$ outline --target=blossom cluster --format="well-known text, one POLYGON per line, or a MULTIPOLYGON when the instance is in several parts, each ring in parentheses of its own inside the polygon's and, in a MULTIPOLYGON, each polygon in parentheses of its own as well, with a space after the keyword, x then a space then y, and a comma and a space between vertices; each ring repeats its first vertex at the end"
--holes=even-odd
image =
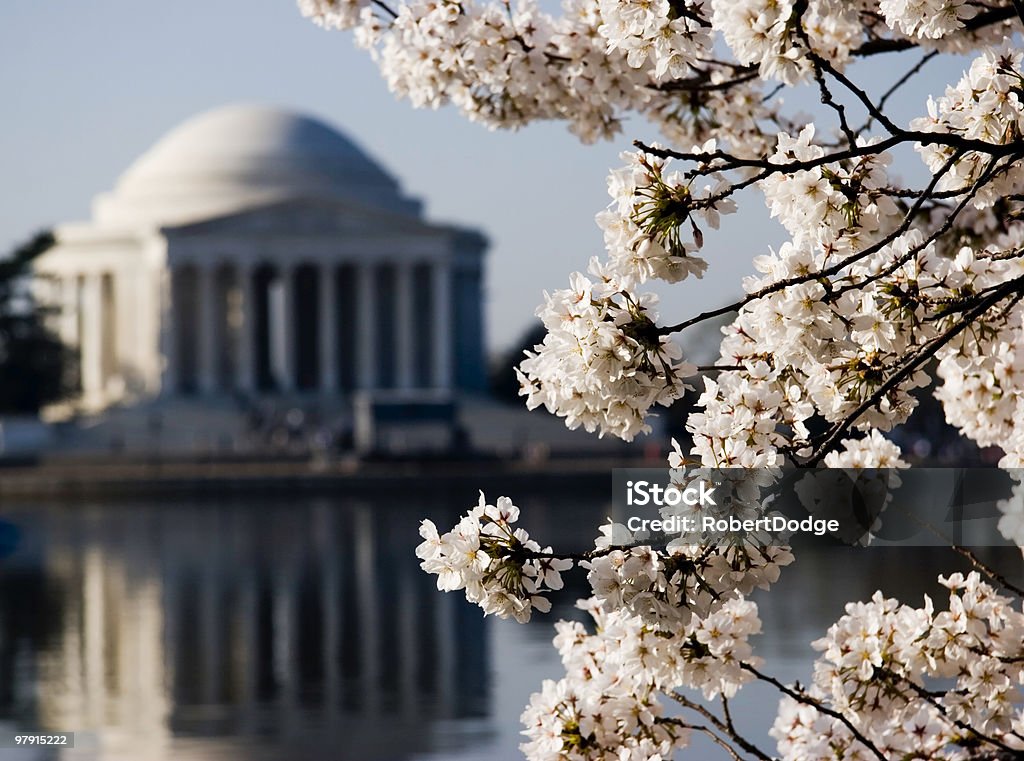
MULTIPOLYGON (((759 183, 772 216, 778 218, 792 237, 792 245, 798 248, 808 245, 818 247, 832 256, 860 251, 879 237, 880 231, 888 231, 901 216, 896 203, 887 193, 888 179, 886 168, 892 159, 887 153, 879 152, 857 157, 843 162, 826 163, 807 169, 775 173, 759 183)), ((775 152, 768 158, 775 165, 818 160, 825 156, 825 148, 814 143, 815 129, 812 123, 804 127, 795 138, 780 132, 775 152)), ((856 147, 870 146, 871 141, 859 140, 856 147)))
POLYGON ((813 69, 805 50, 808 42, 812 50, 841 68, 849 58, 851 51, 863 37, 863 27, 858 14, 860 3, 834 0, 810 0, 802 18, 795 13, 796 3, 791 0, 715 0, 711 23, 722 35, 732 52, 741 63, 758 65, 760 75, 766 79, 776 79, 786 84, 795 84, 813 69))
MULTIPOLYGON (((938 353, 937 375, 944 382, 935 394, 942 402, 948 420, 981 446, 1000 446, 1006 454, 1001 464, 1005 467, 1020 467, 1024 460, 1024 309, 1017 303, 1002 311, 996 319, 987 321, 983 329, 965 332, 938 353)), ((1024 277, 1024 261, 1016 258, 1002 258, 1000 252, 1020 247, 1024 240, 1024 230, 1016 228, 1012 235, 1002 237, 980 254, 966 246, 959 251, 949 276, 956 292, 964 293, 983 292, 1005 282, 1024 277)))
POLYGON ((1017 687, 1024 679, 1024 616, 1012 599, 999 594, 974 571, 967 576, 957 573, 939 580, 949 591, 948 609, 938 612, 927 596, 922 608, 914 608, 876 593, 868 603, 848 603, 845 614, 815 646, 822 654, 815 666, 814 683, 809 695, 850 720, 849 725, 791 697, 784 698, 772 732, 784 757, 810 760, 869 755, 866 746, 851 730, 852 726, 887 758, 906 757, 949 759, 969 757, 971 746, 1020 753, 1024 748, 1024 714, 1017 687), (948 689, 937 687, 945 680, 953 683, 948 689))
POLYGON ((938 39, 963 28, 965 22, 976 14, 976 7, 965 0, 880 0, 879 9, 888 25, 892 28, 912 37, 938 39))
POLYGON ((616 134, 627 111, 639 112, 671 134, 686 134, 688 143, 742 136, 757 142, 763 120, 776 115, 757 98, 749 77, 737 76, 735 65, 715 63, 716 39, 723 39, 740 64, 758 67, 761 77, 793 84, 811 73, 808 51, 841 70, 862 43, 885 37, 962 53, 981 44, 995 44, 1009 32, 1008 21, 965 28, 978 5, 961 0, 808 0, 799 15, 794 0, 641 1, 637 0, 565 0, 561 16, 543 11, 532 1, 411 0, 393 8, 382 0, 296 0, 302 14, 328 29, 354 29, 358 44, 371 50, 391 91, 420 108, 453 103, 469 118, 492 127, 514 128, 536 120, 564 120, 576 134, 588 141, 616 134), (673 89, 658 86, 691 79, 698 81, 683 104, 673 89))
MULTIPOLYGON (((517 371, 527 405, 561 415, 568 426, 630 439, 649 430, 648 414, 681 398, 697 368, 685 362, 671 335, 701 319, 660 327, 653 296, 637 292, 648 281, 691 282, 709 267, 703 231, 716 228, 743 189, 757 189, 789 237, 777 250, 757 258, 741 299, 718 314, 735 313, 688 423, 693 461, 677 445, 670 466, 773 469, 790 462, 860 470, 881 514, 894 479, 905 464, 900 448, 883 434, 909 418, 933 368, 942 385, 936 393, 949 421, 978 444, 1003 448, 1003 467, 1024 466, 1024 169, 1024 56, 1009 39, 1020 23, 1009 3, 932 0, 565 0, 561 14, 532 0, 406 0, 392 8, 383 0, 298 0, 301 11, 325 27, 354 29, 358 44, 370 50, 392 92, 420 107, 452 106, 490 128, 516 128, 540 120, 561 120, 584 141, 613 137, 632 113, 648 119, 670 143, 629 153, 607 183, 612 202, 598 217, 608 256, 546 298, 539 312, 548 332, 517 371), (928 114, 902 128, 884 116, 884 103, 853 83, 851 61, 886 51, 973 52, 987 45, 958 83, 928 104, 928 114), (837 126, 834 133, 784 112, 775 85, 814 85, 837 126), (912 144, 933 176, 923 188, 905 188, 891 161, 912 144)), ((567 673, 543 686, 523 715, 529 758, 661 761, 687 744, 690 727, 660 701, 729 698, 759 673, 749 639, 761 626, 749 593, 772 584, 792 558, 788 549, 743 542, 673 543, 658 551, 610 524, 579 564, 589 576, 591 625, 560 623, 556 642, 567 673)), ((963 758, 1024 752, 1024 715, 1017 690, 1024 681, 1024 613, 974 573, 944 577, 949 606, 910 607, 880 595, 852 604, 822 640, 811 687, 788 686, 772 733, 784 758, 963 758)), ((573 564, 515 527, 519 511, 504 497, 492 506, 482 500, 445 535, 425 520, 417 553, 442 590, 461 590, 486 612, 523 621, 551 606, 547 596, 573 564)), ((1024 487, 1000 504, 1000 531, 1024 547, 1024 487)), ((803 492, 811 511, 832 510, 827 478, 811 478, 803 492)), ((748 507, 760 510, 756 485, 748 507)))
MULTIPOLYGON (((597 224, 603 229, 609 268, 623 283, 643 283, 650 279, 660 279, 674 284, 691 276, 702 277, 708 263, 694 253, 703 246, 703 234, 697 221, 718 230, 721 215, 733 213, 737 205, 724 194, 724 182, 719 178, 707 177, 714 185, 697 186, 677 171, 667 171, 672 159, 662 160, 641 151, 621 154, 625 165, 608 176, 608 191, 613 200, 606 210, 597 215, 597 224)), ((715 149, 714 140, 694 150, 711 155, 715 149)))
MULTIPOLYGON (((957 136, 997 146, 1019 141, 1024 133, 1024 104, 1021 97, 1021 88, 1024 83, 1024 54, 1014 47, 1008 46, 998 50, 990 49, 973 61, 970 68, 956 85, 947 88, 945 95, 928 101, 928 114, 912 121, 910 127, 923 132, 957 136)), ((917 150, 932 172, 938 172, 952 161, 952 166, 944 175, 937 186, 938 190, 970 190, 975 207, 991 206, 1003 197, 1019 192, 1024 184, 1024 172, 1015 160, 976 150, 965 150, 954 145, 938 143, 918 143, 917 150), (977 182, 980 187, 972 189, 977 182)))
POLYGON ((786 547, 742 544, 700 545, 693 544, 671 545, 664 551, 657 551, 647 546, 610 546, 613 527, 605 526, 594 557, 581 564, 587 569, 594 600, 607 611, 624 610, 650 626, 666 630, 676 630, 708 616, 727 600, 739 595, 747 595, 756 588, 766 589, 778 579, 782 568, 792 562, 793 556, 786 547))
POLYGON ((651 3, 628 0, 565 0, 562 16, 541 11, 532 1, 479 3, 468 0, 412 1, 392 8, 365 0, 297 0, 301 13, 329 29, 354 29, 358 43, 371 50, 391 91, 416 106, 436 108, 450 102, 469 118, 492 127, 513 128, 538 120, 555 119, 565 121, 573 132, 588 142, 618 133, 625 112, 640 111, 671 134, 689 134, 702 143, 710 130, 721 131, 722 139, 760 136, 759 120, 772 112, 760 102, 753 83, 746 83, 747 98, 720 97, 714 90, 698 91, 684 109, 674 95, 655 86, 688 75, 722 81, 731 68, 708 63, 714 47, 705 3, 687 1, 651 3))
POLYGON ((1004 537, 1018 546, 1024 555, 1024 474, 1019 469, 1011 473, 1015 483, 1009 497, 997 503, 998 508, 1002 513, 997 526, 999 530, 1004 537))
POLYGON ((517 372, 529 409, 544 405, 548 411, 565 418, 569 427, 612 434, 628 441, 651 428, 645 421, 648 410, 656 404, 668 406, 688 389, 683 379, 695 373, 695 367, 682 361, 679 346, 657 329, 654 294, 633 294, 594 263, 591 270, 598 276, 594 281, 577 272, 572 276, 571 287, 546 296, 546 305, 537 311, 548 331, 543 342, 527 353, 517 372))
MULTIPOLYGON (((564 417, 569 428, 579 427, 628 440, 650 430, 647 413, 655 405, 669 406, 689 389, 683 379, 695 374, 696 368, 682 360, 680 349, 657 325, 656 295, 636 292, 636 287, 654 278, 676 283, 692 275, 700 278, 708 263, 694 253, 704 242, 699 222, 717 230, 721 214, 733 213, 735 205, 719 185, 698 187, 677 172, 667 172, 668 162, 642 152, 622 154, 627 165, 609 175, 609 193, 614 201, 596 219, 604 234, 609 257, 605 264, 593 259, 590 270, 595 280, 574 272, 570 288, 546 295, 546 304, 537 311, 548 331, 544 341, 531 350, 516 371, 530 410, 543 405, 552 413, 564 417)), ((716 148, 711 142, 699 149, 710 156, 716 148)))
MULTIPOLYGON (((578 603, 593 623, 559 621, 554 642, 566 672, 559 680, 546 680, 522 713, 525 755, 533 761, 564 759, 665 759, 689 743, 691 725, 666 709, 665 698, 691 705, 687 690, 700 692, 706 700, 734 697, 745 684, 763 677, 749 638, 762 630, 756 604, 745 596, 755 586, 766 587, 792 558, 785 549, 763 564, 744 562, 715 546, 657 552, 648 547, 618 547, 622 528, 607 525, 585 566, 594 596, 578 603)), ((977 746, 1016 752, 1024 751, 1024 712, 1017 686, 1024 683, 1024 616, 1017 602, 999 593, 974 572, 939 578, 950 594, 946 610, 937 610, 928 596, 918 609, 876 593, 870 601, 848 603, 845 613, 814 646, 820 653, 811 687, 788 687, 771 732, 781 756, 802 761, 851 758, 920 756, 939 759, 966 759, 977 746)), ((521 529, 512 529, 519 512, 505 497, 490 506, 481 495, 480 504, 442 537, 428 521, 420 528, 425 541, 417 550, 427 571, 438 574, 439 589, 462 589, 487 612, 526 621, 532 608, 545 612, 549 606, 538 592, 561 587, 560 572, 572 566, 530 540, 521 529)), ((879 463, 851 442, 850 456, 872 466, 879 463)))
MULTIPOLYGON (((772 214, 780 219, 792 237, 778 252, 754 260, 762 276, 748 279, 744 285, 749 294, 772 291, 743 305, 721 344, 721 364, 743 368, 705 379, 705 391, 687 425, 694 438, 693 452, 705 465, 754 467, 782 465, 785 450, 806 453, 807 421, 816 415, 835 423, 861 408, 884 384, 886 373, 913 345, 933 339, 937 328, 921 320, 929 305, 902 300, 898 283, 917 276, 917 266, 933 252, 918 229, 895 235, 901 214, 888 194, 887 155, 875 152, 837 162, 825 162, 823 147, 814 143, 815 129, 807 125, 795 137, 780 133, 776 150, 770 158, 773 165, 816 165, 791 171, 767 172, 760 185, 772 214), (893 260, 908 260, 908 265, 880 278, 879 270, 893 260), (791 283, 789 287, 770 290, 779 282, 791 283)), ((916 403, 909 392, 927 382, 923 373, 914 373, 879 398, 876 405, 861 411, 857 426, 887 428, 906 419, 916 403)))
POLYGON ((488 504, 482 492, 478 505, 470 510, 451 531, 440 536, 433 521, 423 520, 419 533, 424 540, 415 550, 425 572, 437 575, 437 589, 444 591, 465 590, 466 599, 480 605, 485 613, 524 622, 529 620, 534 609, 544 612, 550 611, 550 602, 543 593, 563 588, 561 573, 572 567, 572 561, 552 556, 550 547, 542 549, 522 528, 513 528, 519 517, 519 509, 506 497, 499 498, 495 504, 488 504))
MULTIPOLYGON (((884 156, 872 155, 870 161, 850 160, 846 167, 827 164, 766 177, 761 183, 769 206, 794 237, 776 253, 754 260, 763 277, 747 279, 745 286, 752 297, 741 309, 722 342, 722 364, 742 367, 742 372, 721 373, 716 380, 706 379, 699 412, 689 418, 695 453, 705 465, 779 464, 785 451, 809 456, 807 422, 816 415, 835 424, 854 414, 853 428, 886 430, 906 420, 917 404, 911 392, 929 381, 922 369, 904 373, 897 384, 890 381, 892 369, 936 343, 942 389, 938 393, 949 420, 982 445, 1000 444, 1007 451, 1010 465, 1023 449, 1020 400, 1020 307, 1016 301, 983 316, 984 329, 965 331, 959 328, 977 298, 1024 278, 1020 256, 1023 232, 1016 223, 979 253, 974 242, 950 247, 947 239, 930 237, 917 224, 902 232, 901 216, 887 191, 884 156)), ((796 139, 781 135, 774 161, 813 163, 824 154, 811 141, 813 131, 806 127, 796 139)))
POLYGON ((371 4, 368 0, 297 0, 300 12, 320 26, 329 29, 338 29, 345 30, 354 28, 361 22, 362 8, 369 8, 371 4))
POLYGON ((624 610, 607 610, 592 600, 579 604, 593 617, 596 632, 591 634, 580 622, 559 622, 555 642, 567 674, 558 681, 546 680, 540 692, 534 694, 522 717, 528 741, 520 747, 532 761, 567 759, 667 759, 673 751, 688 744, 689 732, 683 723, 667 716, 657 696, 683 688, 700 690, 709 699, 722 695, 729 697, 753 677, 742 666, 760 664, 752 654, 749 637, 760 632, 761 624, 755 603, 740 597, 727 600, 712 614, 685 627, 670 629, 655 628, 624 610))
MULTIPOLYGON (((522 747, 530 759, 665 758, 688 742, 688 727, 667 714, 658 696, 680 689, 699 690, 706 698, 731 697, 754 676, 748 667, 760 665, 748 639, 762 628, 755 604, 745 596, 755 588, 767 588, 793 558, 785 548, 761 548, 751 553, 740 547, 676 547, 660 552, 644 546, 621 546, 611 543, 631 539, 623 527, 607 524, 581 567, 585 568, 594 594, 578 604, 594 619, 592 629, 578 622, 559 622, 555 641, 567 673, 560 681, 546 681, 522 716, 528 741, 522 747)), ((515 525, 520 511, 504 496, 491 506, 481 494, 479 502, 451 531, 440 536, 432 521, 423 521, 420 532, 425 541, 416 549, 425 571, 436 575, 439 590, 461 590, 486 612, 526 622, 532 610, 547 612, 551 605, 542 593, 562 587, 561 573, 573 563, 542 548, 515 525)))
POLYGON ((685 0, 681 3, 672 3, 667 0, 601 0, 599 6, 602 22, 597 31, 607 42, 607 51, 624 51, 628 65, 639 70, 650 58, 654 63, 653 80, 677 79, 688 73, 692 63, 709 56, 711 49, 711 36, 709 30, 701 24, 702 18, 699 13, 700 4, 685 0))

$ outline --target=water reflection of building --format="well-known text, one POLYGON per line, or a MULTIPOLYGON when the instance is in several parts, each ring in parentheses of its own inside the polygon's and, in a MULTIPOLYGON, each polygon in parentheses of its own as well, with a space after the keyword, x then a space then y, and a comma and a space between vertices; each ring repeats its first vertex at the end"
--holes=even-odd
MULTIPOLYGON (((104 759, 204 758, 215 746, 246 747, 245 758, 337 758, 340 749, 355 758, 400 758, 430 749, 432 726, 438 721, 487 715, 488 656, 482 616, 452 595, 440 595, 420 569, 412 552, 417 540, 411 512, 406 530, 394 530, 396 512, 373 510, 366 504, 341 505, 325 503, 254 510, 249 505, 105 509, 95 512, 49 513, 40 530, 47 583, 62 589, 61 614, 55 633, 35 651, 36 713, 41 728, 81 731, 79 746, 88 746, 92 734, 102 742, 104 759), (213 736, 213 740, 189 744, 188 735, 213 736)), ((0 599, 0 618, 14 613, 0 599)), ((0 681, 19 680, 16 674, 0 674, 0 681)))
POLYGON ((356 390, 483 390, 485 374, 482 322, 483 239, 477 232, 426 223, 419 202, 403 195, 396 181, 346 137, 316 119, 262 107, 232 106, 195 117, 172 131, 131 166, 112 192, 96 197, 91 222, 57 228, 57 245, 36 262, 36 273, 53 287, 49 299, 61 307, 59 335, 80 353, 82 407, 95 410, 116 402, 155 396, 300 393, 324 397, 344 396, 356 390))

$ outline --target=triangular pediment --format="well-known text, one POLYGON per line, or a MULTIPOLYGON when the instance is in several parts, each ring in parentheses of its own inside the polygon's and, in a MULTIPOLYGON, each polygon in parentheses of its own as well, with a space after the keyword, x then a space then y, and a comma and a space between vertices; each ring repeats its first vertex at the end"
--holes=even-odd
POLYGON ((236 236, 328 236, 409 233, 419 235, 448 235, 466 231, 447 226, 431 225, 418 218, 344 202, 293 199, 248 209, 183 225, 162 228, 162 232, 169 238, 216 235, 220 234, 236 236))

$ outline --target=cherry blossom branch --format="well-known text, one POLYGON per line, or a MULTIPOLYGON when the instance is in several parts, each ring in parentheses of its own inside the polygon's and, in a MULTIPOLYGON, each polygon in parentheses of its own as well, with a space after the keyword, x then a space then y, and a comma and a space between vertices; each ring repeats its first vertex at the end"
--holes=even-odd
POLYGON ((906 677, 889 669, 885 669, 886 673, 908 686, 913 693, 933 707, 947 720, 966 733, 969 737, 997 748, 1002 751, 1019 754, 1020 752, 998 739, 950 715, 948 709, 925 689, 906 677))
POLYGON ((968 560, 971 564, 975 568, 992 581, 1024 600, 1024 588, 1018 586, 1009 581, 1006 576, 988 565, 968 548, 957 544, 946 534, 940 529, 929 522, 909 512, 904 510, 904 514, 909 515, 914 522, 926 529, 947 544, 950 549, 968 560))
POLYGON ((695 162, 706 168, 692 170, 690 174, 697 175, 746 168, 762 169, 763 173, 758 175, 755 182, 780 173, 790 174, 852 159, 882 153, 905 143, 917 143, 923 145, 936 145, 977 152, 999 157, 1011 155, 1024 150, 1024 140, 995 143, 949 133, 896 129, 889 137, 874 143, 850 147, 811 159, 775 162, 765 158, 751 159, 740 157, 720 149, 707 152, 690 152, 652 146, 639 140, 634 141, 634 146, 654 156, 695 162), (715 160, 721 160, 723 164, 711 164, 715 160))
MULTIPOLYGON (((879 99, 878 108, 883 111, 889 99, 905 84, 923 69, 925 65, 939 55, 939 51, 934 50, 927 53, 911 68, 886 91, 879 99)), ((871 118, 869 120, 863 129, 869 128, 871 123, 871 118)))
MULTIPOLYGON (((926 249, 952 228, 956 220, 967 206, 988 183, 997 176, 1000 168, 996 166, 997 160, 993 159, 982 175, 962 197, 958 204, 946 217, 941 225, 934 230, 919 244, 908 249, 907 253, 895 259, 888 265, 877 272, 862 279, 851 283, 833 292, 833 296, 840 296, 849 290, 860 289, 894 273, 898 269, 926 249)), ((939 181, 963 156, 964 151, 955 151, 932 179, 929 185, 908 212, 905 218, 905 225, 901 225, 900 234, 905 231, 925 199, 931 196, 931 192, 939 181)), ((1011 165, 1005 163, 1004 168, 1011 165)))
POLYGON ((387 3, 382 0, 372 0, 372 3, 381 9, 386 13, 393 19, 395 19, 398 17, 398 13, 391 8, 387 3))
MULTIPOLYGON (((1005 589, 1017 595, 1024 599, 1024 589, 1012 583, 1002 574, 989 566, 982 561, 972 552, 967 548, 954 543, 933 528, 933 530, 948 543, 951 550, 969 560, 972 565, 991 580, 1000 585, 1005 589)), ((1024 660, 1024 658, 1018 658, 1017 661, 1024 660)))
POLYGON ((1024 23, 1024 2, 1021 0, 1011 0, 1014 9, 1019 19, 1024 23))
MULTIPOLYGON (((1009 28, 1024 1, 956 4, 941 15, 929 3, 876 3, 871 11, 818 0, 675 1, 655 7, 640 0, 583 0, 560 18, 536 8, 520 14, 506 1, 403 4, 397 15, 384 0, 369 0, 396 20, 388 28, 363 0, 299 0, 303 13, 332 28, 356 29, 359 43, 371 47, 391 89, 419 105, 452 105, 491 128, 513 128, 543 119, 563 120, 585 141, 612 137, 631 112, 650 118, 676 147, 704 145, 686 152, 645 146, 608 178, 613 204, 599 216, 609 256, 547 299, 539 314, 549 331, 518 368, 527 404, 563 416, 568 426, 630 440, 646 431, 650 409, 683 399, 692 368, 668 334, 714 317, 740 312, 721 344, 722 365, 702 366, 706 390, 689 420, 697 463, 776 464, 788 454, 802 465, 847 462, 901 461, 899 448, 876 431, 906 418, 925 363, 939 358, 947 417, 980 442, 1008 440, 1007 462, 1024 455, 1004 378, 1017 378, 1023 363, 1015 352, 991 348, 1017 345, 1024 288, 1018 211, 1024 151, 1023 65, 1011 42, 980 55, 958 85, 903 129, 885 113, 892 97, 938 53, 982 46, 1009 28), (652 279, 675 282, 704 274, 703 231, 736 209, 737 193, 757 185, 791 239, 755 264, 763 276, 740 300, 673 326, 658 327, 654 296, 638 289, 652 279), (850 59, 921 46, 929 49, 876 100, 845 66, 850 59), (838 119, 838 135, 820 134, 785 115, 763 90, 801 85, 813 77, 828 120, 838 119), (922 190, 894 187, 887 168, 896 148, 915 149, 932 174, 922 190), (978 374, 998 379, 996 393, 977 399, 978 374), (842 440, 854 427, 870 429, 867 437, 842 440), (679 172, 667 168, 672 158, 693 163, 679 172), (881 138, 864 145, 873 128, 881 138)), ((443 591, 461 591, 487 613, 523 622, 551 608, 550 592, 563 588, 561 573, 582 565, 594 594, 582 605, 596 624, 560 623, 558 642, 567 675, 532 698, 524 718, 534 758, 571 748, 582 757, 669 757, 687 738, 681 727, 705 734, 737 760, 745 754, 767 761, 772 757, 739 734, 726 695, 755 678, 779 689, 795 735, 779 742, 779 753, 800 760, 800 704, 812 707, 837 734, 837 743, 880 758, 900 741, 909 738, 900 702, 869 717, 828 696, 873 689, 856 643, 868 615, 899 634, 905 611, 879 593, 829 629, 821 661, 839 668, 815 670, 814 698, 800 684, 788 686, 742 661, 761 622, 748 591, 772 583, 792 557, 786 548, 757 553, 733 546, 608 547, 613 532, 605 529, 594 551, 555 553, 515 526, 520 510, 505 496, 490 504, 481 499, 445 534, 424 520, 416 553, 443 591), (677 687, 723 696, 721 712, 673 691, 672 698, 699 715, 693 723, 656 717, 658 673, 678 674, 677 687)), ((974 675, 964 670, 975 655, 956 640, 947 651, 893 636, 892 650, 871 641, 869 657, 893 664, 919 664, 922 654, 961 670, 956 691, 925 693, 934 702, 967 695, 974 675)), ((997 595, 976 570, 946 586, 966 590, 958 600, 971 615, 997 595)), ((1006 651, 997 631, 1016 631, 1024 620, 1000 602, 987 638, 972 641, 980 650, 1006 651)), ((1004 722, 1008 709, 994 700, 958 715, 972 744, 995 713, 1004 722)), ((929 606, 909 616, 935 631, 943 628, 929 606)), ((924 709, 910 693, 888 683, 891 699, 924 709)), ((1021 679, 1014 651, 1003 659, 1005 676, 1021 679)), ((959 740, 952 726, 940 721, 944 750, 959 740)), ((932 673, 920 665, 906 668, 912 679, 932 673)), ((677 449, 670 465, 691 462, 677 449)))
POLYGON ((764 761, 768 761, 765 756, 759 755, 761 751, 751 743, 747 743, 745 739, 740 736, 735 727, 729 706, 729 699, 723 694, 721 697, 723 712, 724 723, 730 736, 736 739, 748 752, 752 752, 764 761))
POLYGON ((702 725, 689 723, 678 719, 670 718, 660 719, 660 723, 674 725, 683 728, 700 732, 706 735, 720 747, 723 748, 734 761, 742 761, 742 758, 736 750, 723 738, 718 735, 709 727, 702 725))
POLYGON ((848 77, 833 66, 829 61, 809 50, 808 54, 815 66, 821 68, 848 89, 863 105, 871 117, 878 121, 890 134, 896 135, 905 132, 894 124, 883 112, 880 105, 876 105, 863 89, 854 84, 848 77))
POLYGON ((792 17, 795 21, 795 28, 798 36, 812 65, 814 79, 818 85, 821 103, 835 111, 839 120, 840 129, 846 138, 848 145, 852 146, 856 144, 856 135, 848 124, 845 107, 836 101, 827 84, 824 74, 827 69, 827 64, 814 50, 806 30, 803 25, 803 16, 807 12, 809 0, 798 0, 793 4, 792 17))
POLYGON ((974 325, 974 322, 993 306, 1019 290, 1024 284, 1024 276, 1003 283, 993 289, 952 327, 935 339, 926 344, 902 363, 898 369, 852 412, 830 430, 808 460, 801 464, 806 467, 816 467, 824 457, 838 445, 841 438, 865 412, 876 406, 886 394, 894 389, 916 371, 940 349, 961 333, 974 325))
POLYGON ((766 753, 754 744, 743 737, 732 727, 711 711, 706 707, 673 690, 665 693, 672 699, 681 705, 700 714, 721 732, 735 741, 745 751, 764 761, 773 761, 772 757, 766 753))
POLYGON ((745 74, 717 83, 710 81, 710 73, 687 79, 679 79, 653 86, 654 89, 664 92, 711 92, 731 89, 736 86, 758 79, 757 71, 752 69, 745 74))
MULTIPOLYGON (((892 52, 898 52, 918 47, 918 43, 908 39, 879 38, 865 43, 850 54, 857 57, 865 57, 892 52)), ((989 26, 1010 20, 1017 14, 1013 7, 997 9, 978 15, 964 24, 964 31, 979 31, 989 26)))
POLYGON ((703 312, 694 317, 674 325, 666 326, 659 329, 663 334, 671 334, 716 317, 736 312, 748 304, 764 297, 807 282, 816 281, 836 275, 844 269, 876 253, 889 245, 908 229, 915 215, 931 192, 946 173, 952 168, 959 156, 955 152, 932 177, 927 187, 917 199, 905 216, 902 224, 876 243, 822 270, 779 280, 749 294, 737 301, 719 308, 703 312))
POLYGON ((843 714, 825 705, 820 701, 810 697, 802 690, 796 690, 786 685, 776 678, 763 673, 751 664, 741 662, 740 667, 753 675, 758 679, 772 685, 791 698, 841 722, 851 733, 853 737, 881 761, 887 761, 886 757, 879 748, 875 745, 843 714))

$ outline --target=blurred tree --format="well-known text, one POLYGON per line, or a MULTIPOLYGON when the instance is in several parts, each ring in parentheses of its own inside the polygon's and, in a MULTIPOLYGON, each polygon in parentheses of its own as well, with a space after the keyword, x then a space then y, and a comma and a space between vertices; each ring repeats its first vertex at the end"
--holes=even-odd
POLYGON ((538 322, 527 330, 515 346, 499 355, 492 364, 490 373, 489 386, 492 394, 498 401, 522 405, 522 399, 519 395, 520 384, 515 374, 515 369, 523 359, 524 351, 533 349, 535 345, 542 342, 546 334, 546 330, 542 323, 538 322))
POLYGON ((65 398, 74 392, 77 385, 77 369, 73 354, 46 325, 47 308, 36 303, 29 290, 27 281, 32 261, 55 244, 52 232, 43 231, 13 250, 8 257, 0 260, 0 413, 37 413, 43 405, 65 398))

